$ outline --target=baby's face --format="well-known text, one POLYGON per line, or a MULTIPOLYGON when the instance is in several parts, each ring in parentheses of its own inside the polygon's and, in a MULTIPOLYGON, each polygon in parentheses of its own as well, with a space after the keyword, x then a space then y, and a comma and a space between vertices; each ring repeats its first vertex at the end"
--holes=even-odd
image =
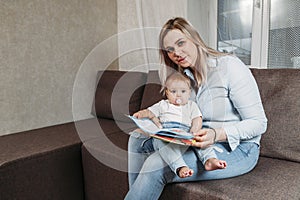
POLYGON ((171 81, 167 86, 166 95, 170 103, 174 104, 175 105, 185 105, 188 101, 189 100, 191 91, 187 83, 183 81, 182 81, 174 80, 176 81, 171 81))

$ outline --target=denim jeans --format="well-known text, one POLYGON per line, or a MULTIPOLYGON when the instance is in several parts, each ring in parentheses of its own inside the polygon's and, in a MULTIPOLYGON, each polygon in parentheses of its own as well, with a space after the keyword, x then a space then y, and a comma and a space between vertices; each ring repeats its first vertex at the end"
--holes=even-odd
POLYGON ((259 155, 259 147, 256 143, 248 142, 243 142, 233 151, 230 150, 228 143, 216 143, 215 145, 219 150, 215 151, 218 159, 227 161, 227 165, 226 169, 210 171, 206 171, 203 165, 197 156, 198 155, 194 148, 189 148, 183 155, 183 159, 194 172, 193 176, 185 178, 181 178, 174 174, 174 173, 166 164, 158 153, 154 149, 152 143, 152 139, 136 132, 132 132, 128 144, 128 152, 129 156, 128 160, 129 170, 128 174, 129 178, 129 191, 124 199, 133 200, 138 200, 142 199, 155 200, 159 198, 166 184, 176 182, 185 182, 207 180, 223 179, 242 175, 252 170, 256 166, 259 155))

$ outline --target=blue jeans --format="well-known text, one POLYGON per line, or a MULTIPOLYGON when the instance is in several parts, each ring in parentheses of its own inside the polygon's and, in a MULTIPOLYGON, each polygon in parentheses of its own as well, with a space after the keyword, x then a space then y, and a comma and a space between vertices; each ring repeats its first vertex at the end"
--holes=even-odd
POLYGON ((259 155, 259 147, 257 144, 248 142, 243 142, 233 151, 230 150, 228 143, 216 143, 215 146, 219 147, 220 151, 215 151, 218 159, 227 161, 227 165, 226 169, 210 171, 205 171, 203 165, 197 156, 197 153, 194 148, 189 148, 183 155, 183 159, 194 172, 193 176, 185 178, 181 178, 176 175, 162 159, 160 155, 156 152, 154 150, 152 143, 152 139, 136 132, 132 132, 128 144, 128 153, 129 155, 128 160, 129 170, 128 174, 129 178, 129 191, 124 199, 133 200, 138 200, 142 199, 155 200, 159 198, 166 184, 176 182, 185 182, 220 179, 228 178, 242 175, 252 170, 256 166, 259 155))

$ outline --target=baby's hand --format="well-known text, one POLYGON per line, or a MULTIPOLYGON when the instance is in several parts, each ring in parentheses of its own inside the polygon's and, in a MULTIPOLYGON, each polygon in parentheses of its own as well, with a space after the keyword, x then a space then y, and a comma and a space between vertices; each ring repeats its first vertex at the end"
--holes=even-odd
POLYGON ((134 112, 133 117, 140 119, 138 118, 142 118, 140 111, 139 111, 135 113, 134 112))
POLYGON ((151 119, 158 128, 162 129, 163 127, 160 122, 158 118, 156 117, 155 117, 151 118, 151 119))

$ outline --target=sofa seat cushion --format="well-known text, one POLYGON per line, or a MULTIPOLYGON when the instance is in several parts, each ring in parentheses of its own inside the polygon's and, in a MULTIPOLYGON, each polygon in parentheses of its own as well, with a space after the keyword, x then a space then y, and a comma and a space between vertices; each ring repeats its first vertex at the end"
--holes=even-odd
POLYGON ((129 122, 117 121, 106 119, 102 119, 100 118, 98 119, 99 125, 103 131, 104 131, 105 135, 119 134, 122 132, 128 133, 128 132, 137 128, 137 127, 134 122, 130 120, 129 122))
POLYGON ((115 132, 110 132, 110 134, 100 134, 99 137, 83 142, 83 147, 88 150, 90 154, 91 154, 97 159, 101 162, 110 166, 110 164, 112 168, 120 168, 121 171, 127 171, 127 147, 129 135, 130 131, 134 130, 137 127, 133 126, 128 126, 126 130, 123 126, 122 130, 113 120, 105 120, 106 123, 102 122, 103 129, 115 130, 115 132))
MULTIPOLYGON (((127 147, 129 135, 128 133, 136 127, 132 127, 127 130, 119 131, 105 135, 105 137, 100 137, 84 142, 82 146, 82 158, 84 178, 85 192, 85 199, 89 200, 98 199, 124 199, 125 196, 128 190, 127 168, 128 164, 127 153, 127 147)), ((109 129, 116 129, 117 124, 112 123, 113 120, 110 120, 111 122, 107 121, 104 126, 109 129)))
POLYGON ((125 131, 132 130, 136 128, 136 125, 131 121, 127 122, 121 121, 115 121, 110 119, 98 118, 91 118, 93 119, 84 120, 76 122, 75 123, 77 133, 83 142, 91 140, 95 138, 107 137, 107 135, 109 135, 120 132, 125 131))
POLYGON ((228 179, 209 181, 186 183, 181 183, 171 184, 166 187, 160 199, 162 200, 175 199, 211 199, 209 200, 218 199, 247 199, 251 200, 256 199, 285 199, 296 200, 300 199, 300 178, 298 174, 300 170, 300 166, 299 163, 276 159, 260 157, 259 163, 253 171, 247 174, 237 177, 228 179))

